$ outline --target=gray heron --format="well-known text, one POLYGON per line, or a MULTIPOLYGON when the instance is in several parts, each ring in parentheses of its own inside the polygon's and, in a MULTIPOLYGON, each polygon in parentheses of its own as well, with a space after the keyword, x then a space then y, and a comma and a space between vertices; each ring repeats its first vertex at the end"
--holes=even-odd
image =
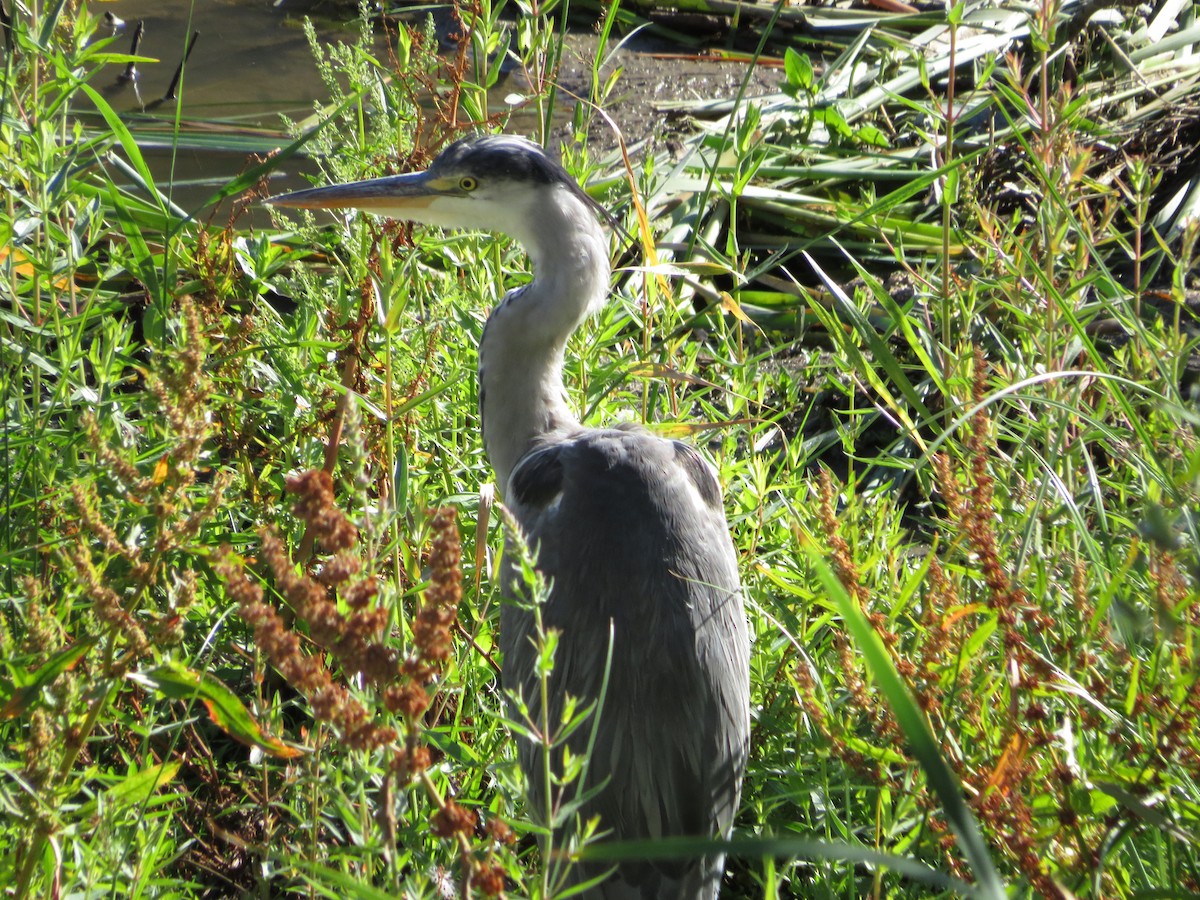
MULTIPOLYGON (((479 399, 483 441, 501 493, 552 587, 542 609, 543 627, 559 633, 546 710, 541 709, 534 617, 527 605, 504 603, 501 614, 502 679, 506 690, 521 695, 535 721, 558 725, 568 696, 588 702, 599 698, 611 644, 611 669, 588 769, 583 817, 597 816, 607 839, 644 842, 663 837, 727 837, 736 813, 749 744, 749 643, 737 565, 716 473, 691 446, 628 426, 584 428, 568 404, 561 379, 567 338, 608 299, 610 272, 608 242, 597 218, 598 207, 559 163, 527 139, 498 135, 462 139, 446 148, 424 172, 315 188, 272 198, 273 205, 309 209, 355 208, 428 225, 504 232, 522 244, 531 259, 533 280, 503 296, 486 322, 479 349, 479 399)), ((669 861, 621 861, 610 876, 580 897, 649 900, 717 898, 724 855, 712 852, 669 861)), ((539 745, 521 737, 517 751, 534 811, 546 809, 544 760, 539 745)), ((574 754, 584 753, 590 734, 585 726, 567 739, 574 754)), ((608 868, 592 863, 576 866, 576 881, 597 877, 608 868)), ((523 590, 510 570, 507 590, 523 590)))

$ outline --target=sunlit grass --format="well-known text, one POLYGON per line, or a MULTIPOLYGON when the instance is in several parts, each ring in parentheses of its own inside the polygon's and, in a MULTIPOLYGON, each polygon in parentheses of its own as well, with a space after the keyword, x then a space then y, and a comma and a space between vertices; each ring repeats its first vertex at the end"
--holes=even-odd
MULTIPOLYGON (((754 633, 752 754, 723 897, 923 896, 970 892, 1102 897, 1198 892, 1197 476, 1193 292, 1196 36, 1180 24, 1126 10, 1093 31, 1066 28, 1076 3, 1015 14, 971 3, 946 16, 883 18, 872 31, 827 31, 828 57, 783 50, 787 90, 704 124, 676 157, 639 157, 629 171, 574 146, 565 160, 622 219, 613 301, 571 341, 566 374, 570 401, 588 425, 630 420, 697 443, 720 468, 754 633), (956 68, 953 108, 943 74, 956 68)), ((521 250, 488 236, 420 231, 363 217, 278 221, 276 231, 203 224, 165 202, 124 123, 78 80, 112 58, 86 13, 69 5, 13 27, 0 126, 2 203, 0 610, 0 882, 9 894, 430 896, 451 889, 545 897, 555 892, 525 807, 497 675, 498 595, 489 573, 504 532, 477 431, 476 348, 491 303, 526 274, 521 250), (327 470, 332 491, 296 511, 298 473, 327 470), (456 508, 461 559, 434 565, 451 537, 436 508, 456 508), (68 116, 69 106, 100 106, 109 130, 85 133, 68 116), (338 586, 328 610, 303 572, 338 586)), ((463 10, 471 48, 438 74, 427 34, 407 35, 396 50, 408 81, 351 47, 321 58, 331 95, 286 152, 312 152, 330 181, 387 172, 473 120, 501 124, 487 104, 501 7, 463 10), (441 79, 440 103, 421 108, 414 92, 441 79)), ((530 99, 549 122, 557 23, 529 14, 509 42, 535 79, 530 99)), ((287 158, 260 161, 218 193, 262 198, 257 180, 287 158)))

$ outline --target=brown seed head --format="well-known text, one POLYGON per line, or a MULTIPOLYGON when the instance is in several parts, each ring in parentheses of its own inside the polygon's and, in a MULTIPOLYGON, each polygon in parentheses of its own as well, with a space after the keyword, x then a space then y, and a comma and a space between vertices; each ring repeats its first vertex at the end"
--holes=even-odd
POLYGON ((460 806, 454 800, 448 800, 445 805, 436 812, 431 821, 431 829, 435 835, 445 838, 451 837, 457 834, 469 835, 474 829, 477 821, 476 814, 460 806))
POLYGON ((484 864, 479 866, 472 876, 471 880, 473 886, 486 896, 495 897, 502 895, 505 885, 505 881, 503 868, 495 864, 484 864))

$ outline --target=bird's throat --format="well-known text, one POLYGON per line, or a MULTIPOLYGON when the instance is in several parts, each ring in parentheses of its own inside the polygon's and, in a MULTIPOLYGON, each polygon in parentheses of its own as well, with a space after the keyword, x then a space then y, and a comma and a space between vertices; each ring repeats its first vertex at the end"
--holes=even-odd
POLYGON ((610 272, 607 241, 591 209, 570 191, 560 190, 536 217, 527 217, 528 226, 518 237, 530 256, 535 276, 529 284, 506 295, 490 316, 479 348, 480 407, 485 447, 503 495, 510 475, 520 458, 535 444, 578 429, 580 423, 566 401, 562 379, 564 352, 568 339, 590 313, 599 308, 607 297, 610 272))
POLYGON ((538 442, 577 429, 580 423, 566 401, 562 379, 564 342, 548 345, 529 340, 513 304, 520 299, 499 306, 489 318, 480 347, 479 364, 479 400, 485 449, 495 472, 501 495, 506 494, 509 476, 521 457, 538 442))

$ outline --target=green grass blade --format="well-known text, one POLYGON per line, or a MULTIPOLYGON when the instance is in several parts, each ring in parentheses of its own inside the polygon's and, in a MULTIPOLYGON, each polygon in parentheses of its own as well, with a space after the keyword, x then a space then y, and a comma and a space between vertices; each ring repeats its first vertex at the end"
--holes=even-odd
POLYGON ((911 750, 924 770, 929 783, 942 805, 947 822, 954 833, 959 847, 976 876, 976 886, 971 895, 989 900, 1006 900, 1006 890, 993 864, 990 851, 984 841, 975 818, 965 802, 960 784, 943 757, 926 719, 912 698, 878 635, 816 547, 807 542, 802 545, 823 588, 834 601, 865 660, 867 667, 887 701, 907 739, 911 750))
POLYGON ((256 747, 277 758, 288 759, 302 755, 303 750, 289 745, 270 735, 262 728, 242 702, 223 682, 208 673, 194 671, 176 663, 167 663, 136 676, 137 680, 166 697, 186 701, 201 700, 214 724, 246 745, 256 747))
POLYGON ((142 180, 144 186, 155 200, 162 203, 155 185, 155 180, 146 162, 134 137, 119 115, 98 92, 86 84, 81 84, 80 88, 92 101, 121 145, 129 162, 142 180))

